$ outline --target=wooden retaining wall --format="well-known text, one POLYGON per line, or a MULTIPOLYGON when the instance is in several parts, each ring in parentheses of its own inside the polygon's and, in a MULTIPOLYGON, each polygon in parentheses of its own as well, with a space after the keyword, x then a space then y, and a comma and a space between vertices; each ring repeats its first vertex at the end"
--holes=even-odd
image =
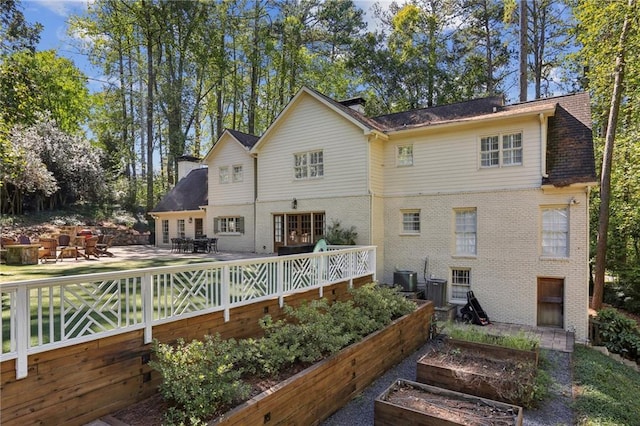
POLYGON ((395 321, 389 326, 344 349, 327 359, 317 363, 249 400, 208 424, 212 426, 279 425, 317 425, 358 395, 376 379, 422 346, 428 339, 430 322, 434 311, 433 303, 429 301, 421 304, 416 311, 395 321))
MULTIPOLYGON (((15 381, 15 360, 0 362, 0 424, 5 426, 34 424, 49 425, 59 424, 72 425, 81 425, 142 400, 156 393, 162 377, 147 365, 151 352, 151 345, 143 343, 143 331, 141 330, 28 356, 28 377, 15 381)), ((224 338, 239 338, 260 336, 262 332, 258 320, 268 313, 276 320, 283 316, 277 298, 236 308, 230 311, 230 321, 225 323, 222 311, 157 326, 153 330, 153 337, 161 342, 170 343, 181 337, 186 340, 201 339, 204 335, 218 333, 224 338)), ((348 299, 348 282, 325 287, 323 296, 331 301, 348 299)), ((319 298, 319 291, 315 289, 306 292, 294 294, 285 298, 285 304, 297 307, 301 302, 319 298)), ((354 288, 372 281, 372 276, 354 280, 354 288)))

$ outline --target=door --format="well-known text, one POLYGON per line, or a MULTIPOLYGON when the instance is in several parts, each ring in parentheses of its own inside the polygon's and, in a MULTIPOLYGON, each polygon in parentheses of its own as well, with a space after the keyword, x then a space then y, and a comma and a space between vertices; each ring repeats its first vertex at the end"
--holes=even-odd
POLYGON ((539 278, 537 288, 537 325, 547 327, 556 327, 563 328, 564 324, 564 279, 552 278, 539 278))
POLYGON ((201 218, 196 218, 194 224, 194 229, 195 237, 197 238, 202 237, 203 233, 203 219, 201 218))
POLYGON ((273 231, 274 251, 277 252, 279 247, 303 244, 311 244, 315 243, 325 235, 325 212, 313 212, 313 213, 291 214, 277 214, 273 216, 273 231))

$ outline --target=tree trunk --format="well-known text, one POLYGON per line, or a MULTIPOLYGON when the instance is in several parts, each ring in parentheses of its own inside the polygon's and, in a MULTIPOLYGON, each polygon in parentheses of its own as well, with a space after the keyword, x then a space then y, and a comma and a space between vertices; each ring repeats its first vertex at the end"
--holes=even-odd
POLYGON ((145 16, 147 28, 146 40, 147 58, 147 76, 148 74, 147 91, 146 118, 147 136, 147 198, 146 203, 148 212, 154 207, 154 199, 153 180, 154 176, 153 169, 153 92, 154 83, 153 52, 153 45, 150 13, 148 8, 146 8, 143 1, 143 9, 145 12, 145 16))
POLYGON ((626 41, 630 25, 630 18, 629 14, 636 0, 628 0, 628 9, 625 16, 617 50, 614 74, 614 81, 606 133, 601 175, 600 194, 601 201, 599 211, 594 288, 591 307, 598 311, 602 306, 603 298, 607 248, 609 217, 612 160, 618 116, 623 88, 625 65, 626 41))
POLYGON ((520 102, 525 102, 527 99, 527 85, 528 81, 527 72, 527 54, 528 50, 527 43, 527 33, 528 29, 527 8, 526 0, 520 0, 520 64, 519 72, 520 94, 519 98, 520 102))

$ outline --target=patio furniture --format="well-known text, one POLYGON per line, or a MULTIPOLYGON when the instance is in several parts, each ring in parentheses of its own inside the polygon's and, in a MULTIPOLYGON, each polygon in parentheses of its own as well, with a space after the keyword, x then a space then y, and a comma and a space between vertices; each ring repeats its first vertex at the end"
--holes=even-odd
POLYGON ((218 238, 208 238, 208 252, 211 253, 212 251, 216 253, 218 252, 218 245, 217 247, 218 238))
POLYGON ((108 250, 111 246, 113 239, 113 235, 105 235, 103 234, 98 237, 97 246, 97 250, 100 256, 101 255, 106 255, 110 257, 113 257, 113 253, 109 252, 108 250))
POLYGON ((71 235, 63 234, 58 237, 58 246, 60 250, 60 253, 57 258, 63 261, 64 257, 69 254, 75 257, 76 261, 78 258, 78 250, 77 246, 71 244, 71 235))
POLYGON ((40 261, 45 262, 50 259, 57 261, 57 251, 58 241, 53 238, 40 238, 39 241, 41 247, 39 248, 38 253, 38 257, 40 261))
POLYGON ((14 244, 6 246, 6 261, 7 265, 23 265, 38 264, 38 250, 41 244, 14 244))
POLYGON ((94 237, 87 238, 83 247, 77 249, 81 252, 80 254, 84 256, 87 261, 92 255, 97 259, 99 259, 100 254, 97 247, 98 237, 96 236, 94 237))
POLYGON ((201 252, 205 253, 209 251, 209 239, 207 238, 197 238, 192 240, 192 252, 194 253, 201 252))
POLYGON ((18 238, 18 244, 31 244, 31 242, 28 236, 24 235, 20 235, 18 238))

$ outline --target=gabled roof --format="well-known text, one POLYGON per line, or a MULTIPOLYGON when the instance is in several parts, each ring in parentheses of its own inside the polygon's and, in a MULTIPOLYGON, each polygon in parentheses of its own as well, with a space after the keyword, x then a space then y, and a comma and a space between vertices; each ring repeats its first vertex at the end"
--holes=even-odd
POLYGON ((208 168, 199 168, 193 170, 176 184, 150 212, 164 212, 185 211, 198 210, 200 207, 208 204, 208 168))
POLYGON ((233 139, 243 146, 248 151, 256 144, 260 137, 250 134, 241 132, 236 130, 230 129, 225 129, 216 142, 209 150, 205 156, 202 162, 206 162, 225 135, 229 135, 233 139))
POLYGON ((267 138, 268 136, 286 115, 288 111, 295 107, 295 106, 303 96, 311 96, 363 130, 366 135, 373 130, 380 130, 376 122, 368 118, 355 110, 336 101, 310 88, 303 86, 280 113, 263 134, 252 149, 254 153, 267 138))

